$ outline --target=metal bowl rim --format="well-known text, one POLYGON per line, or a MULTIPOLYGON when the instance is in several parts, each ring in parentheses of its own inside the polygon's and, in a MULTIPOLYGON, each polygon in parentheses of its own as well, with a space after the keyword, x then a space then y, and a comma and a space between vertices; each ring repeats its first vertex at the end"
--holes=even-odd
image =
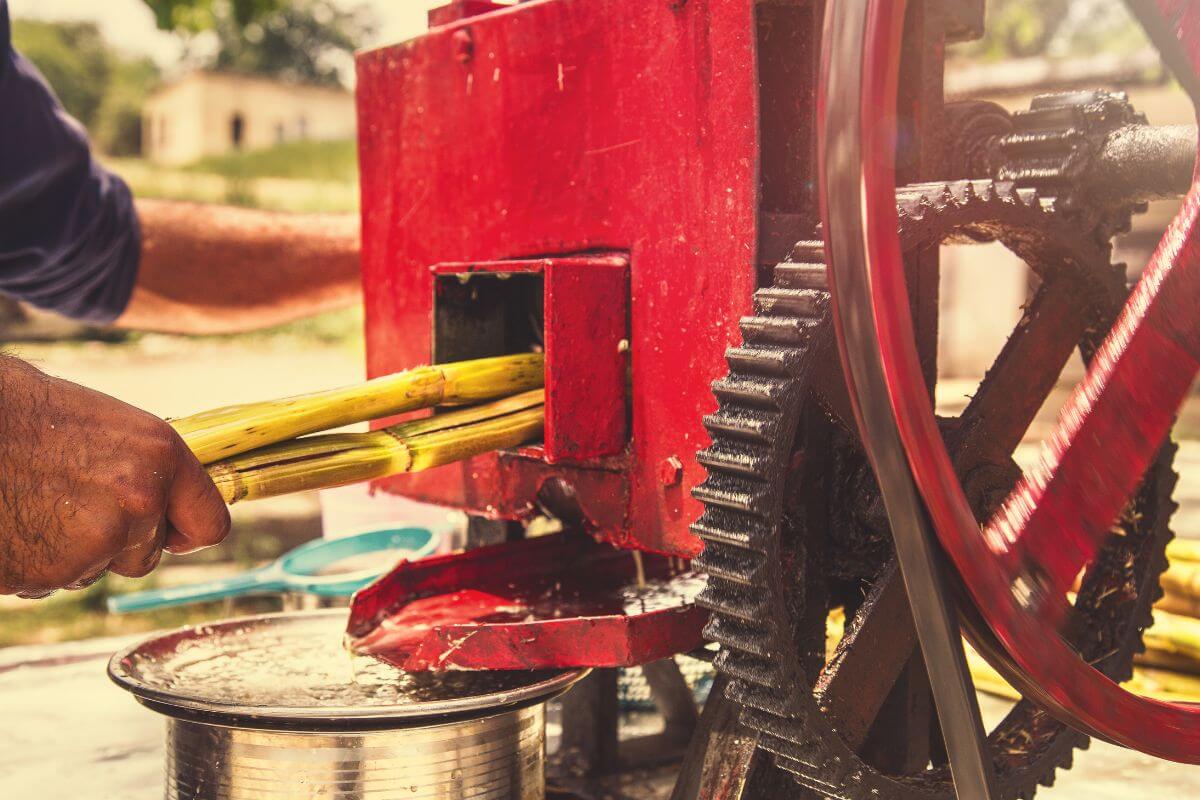
POLYGON ((391 720, 410 722, 422 719, 475 714, 486 717, 513 707, 549 699, 565 691, 588 673, 589 669, 569 669, 546 680, 504 691, 458 699, 440 700, 396 705, 296 707, 292 706, 258 706, 214 701, 173 693, 148 685, 124 668, 124 661, 152 642, 187 634, 201 627, 217 630, 232 626, 301 618, 346 617, 346 609, 322 609, 311 611, 288 612, 243 616, 197 625, 189 625, 152 635, 114 653, 108 663, 107 672, 110 679, 144 703, 148 700, 153 705, 220 717, 286 722, 308 720, 317 721, 334 719, 380 722, 391 720))

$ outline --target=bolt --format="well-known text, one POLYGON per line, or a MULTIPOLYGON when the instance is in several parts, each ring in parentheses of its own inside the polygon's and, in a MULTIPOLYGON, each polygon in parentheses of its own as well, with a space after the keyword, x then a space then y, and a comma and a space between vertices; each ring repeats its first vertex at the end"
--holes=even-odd
POLYGON ((679 458, 675 456, 671 456, 663 461, 659 470, 660 480, 663 486, 668 487, 674 486, 680 484, 682 480, 683 465, 679 458))
POLYGON ((455 54, 458 61, 465 64, 473 58, 474 50, 474 42, 469 28, 464 28, 455 32, 452 37, 454 46, 455 54))

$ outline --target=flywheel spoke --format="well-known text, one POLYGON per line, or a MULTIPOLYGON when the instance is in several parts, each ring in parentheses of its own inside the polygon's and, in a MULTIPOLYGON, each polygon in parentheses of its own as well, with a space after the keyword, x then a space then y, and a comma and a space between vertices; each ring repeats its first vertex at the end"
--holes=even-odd
POLYGON ((1023 481, 989 527, 992 542, 1012 544, 1009 555, 1014 566, 1037 564, 1044 591, 1055 597, 1066 591, 1081 567, 1091 559, 1165 439, 1200 367, 1200 331, 1195 315, 1200 303, 1200 191, 1193 190, 1127 303, 1120 319, 1097 353, 1085 379, 1070 399, 1043 462, 1023 481))
POLYGON ((1092 316, 1077 283, 1066 279, 1055 279, 1042 285, 961 416, 958 428, 960 438, 957 443, 955 462, 986 452, 991 457, 1006 457, 1014 452, 1057 382, 1067 362, 1085 334, 1092 316))
POLYGON ((815 694, 827 717, 852 750, 863 744, 882 706, 915 652, 916 636, 907 594, 894 562, 882 573, 854 620, 848 620, 845 634, 817 682, 815 694))

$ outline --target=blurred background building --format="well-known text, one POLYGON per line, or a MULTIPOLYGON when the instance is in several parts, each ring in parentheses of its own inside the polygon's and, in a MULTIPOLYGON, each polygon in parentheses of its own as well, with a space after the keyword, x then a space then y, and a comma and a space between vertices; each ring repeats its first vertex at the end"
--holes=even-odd
POLYGON ((295 141, 353 140, 355 132, 355 110, 353 94, 341 86, 328 86, 284 81, 240 73, 197 70, 178 80, 164 84, 150 93, 145 102, 142 115, 142 155, 153 161, 165 164, 188 164, 206 156, 221 155, 232 151, 262 149, 295 141))

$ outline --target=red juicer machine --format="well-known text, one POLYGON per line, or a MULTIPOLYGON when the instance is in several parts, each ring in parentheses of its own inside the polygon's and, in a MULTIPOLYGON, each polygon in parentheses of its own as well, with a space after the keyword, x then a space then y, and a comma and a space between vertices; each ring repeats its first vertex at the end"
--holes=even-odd
MULTIPOLYGON (((427 34, 357 56, 367 360, 372 377, 418 365, 532 351, 546 354, 544 441, 381 482, 376 488, 470 514, 467 551, 403 565, 355 597, 349 632, 358 646, 412 670, 597 668, 565 701, 563 744, 577 758, 575 777, 611 775, 680 757, 673 797, 1029 798, 1093 736, 1174 760, 1200 762, 1200 711, 1139 698, 1121 689, 1159 593, 1175 480, 1168 431, 1200 365, 1195 128, 1153 128, 1122 93, 1101 88, 1044 94, 1016 113, 984 100, 945 101, 945 46, 984 34, 984 0, 456 0, 430 12, 427 34), (1033 290, 1020 322, 960 416, 935 418, 941 248, 1000 241, 1030 266, 1033 290), (1180 214, 1135 286, 1112 260, 1112 244, 1149 200, 1186 195, 1180 214), (667 722, 663 735, 639 748, 617 745, 615 668, 641 666, 667 722), (1075 351, 1089 367, 1038 469, 1023 474, 1012 456, 1075 351), (963 656, 962 635, 1025 697, 990 732, 984 731, 963 656), (715 686, 699 718, 673 658, 680 653, 715 662, 715 686), (845 616, 845 635, 827 649, 827 626, 832 610, 845 616)), ((1184 91, 1200 100, 1200 2, 1131 0, 1128 5, 1184 91)))

